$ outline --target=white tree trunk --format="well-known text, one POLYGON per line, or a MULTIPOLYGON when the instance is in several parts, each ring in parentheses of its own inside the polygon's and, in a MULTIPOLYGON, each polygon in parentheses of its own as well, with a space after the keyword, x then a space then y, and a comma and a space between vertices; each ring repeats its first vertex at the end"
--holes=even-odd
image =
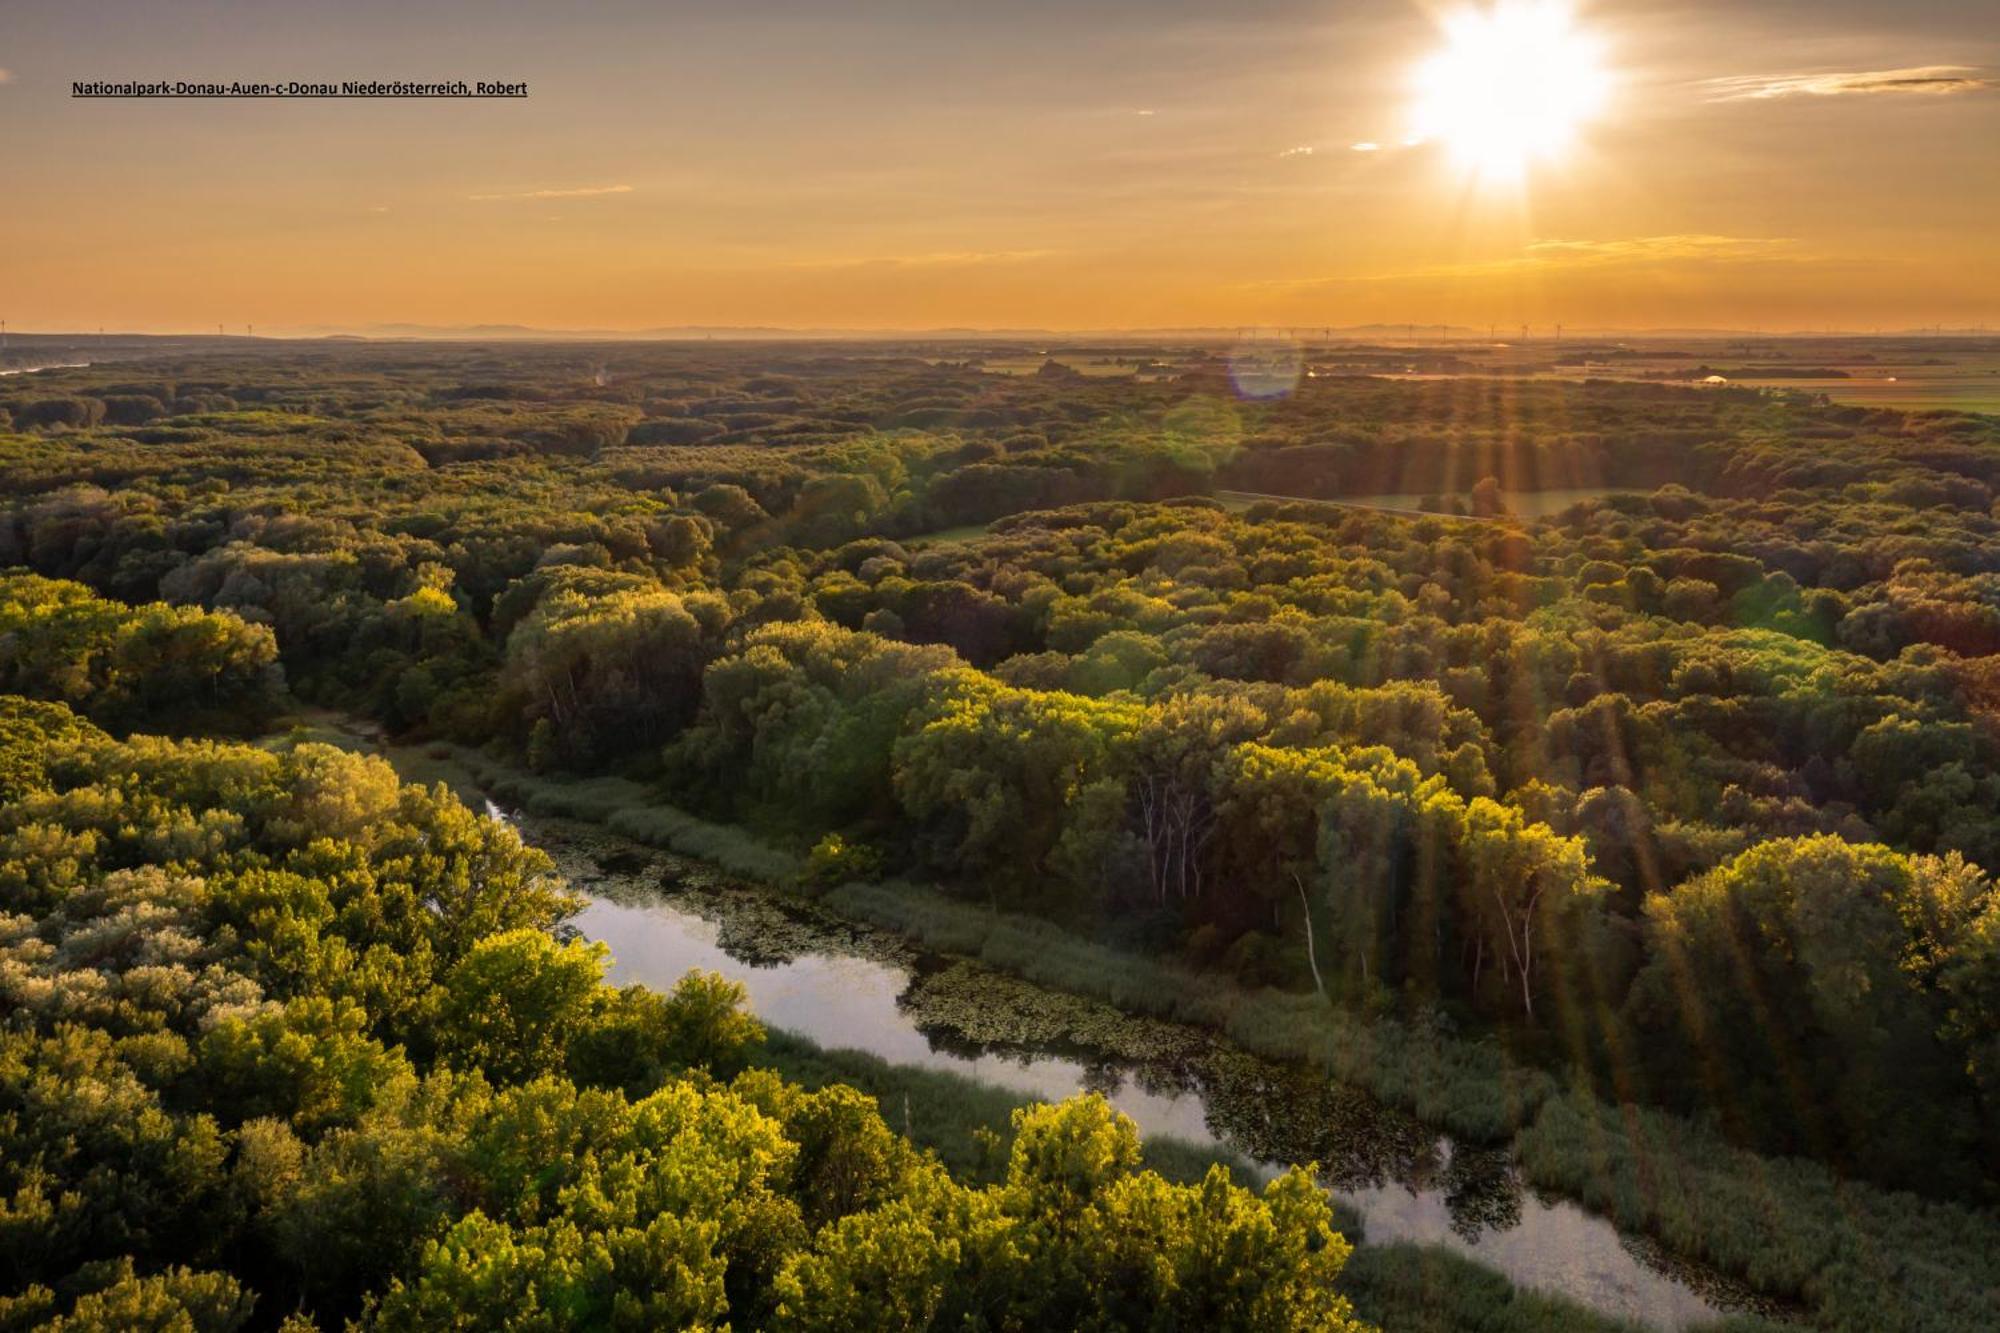
POLYGON ((1320 971, 1317 966, 1314 935, 1310 912, 1310 902, 1301 878, 1295 872, 1292 876, 1301 899, 1304 918, 1308 959, 1317 988, 1324 998, 1326 990, 1320 971))

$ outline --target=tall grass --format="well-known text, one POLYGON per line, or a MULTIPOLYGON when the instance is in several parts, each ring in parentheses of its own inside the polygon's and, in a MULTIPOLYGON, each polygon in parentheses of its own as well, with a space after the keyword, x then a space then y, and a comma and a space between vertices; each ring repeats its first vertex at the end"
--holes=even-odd
MULTIPOLYGON (((1338 1284, 1361 1316, 1389 1333, 1643 1333, 1649 1326, 1603 1315, 1563 1298, 1516 1288, 1497 1272, 1442 1247, 1400 1243, 1356 1248, 1338 1284)), ((1701 1326, 1708 1333, 1780 1333, 1780 1326, 1755 1317, 1740 1316, 1701 1326)))
POLYGON ((1097 945, 1045 920, 954 901, 910 884, 893 883, 842 885, 824 899, 842 913, 900 931, 931 949, 965 956, 1052 988, 1105 1001, 1122 1010, 1219 1031, 1240 1048, 1265 1058, 1308 1063, 1468 1142, 1500 1143, 1532 1119, 1537 1108, 1558 1089, 1547 1072, 1508 1060, 1498 1041, 1458 1039, 1393 1019, 1366 1019, 1333 1006, 1317 995, 1271 990, 1250 991, 1225 978, 1097 945))
POLYGON ((1653 1235, 1671 1250, 1741 1279, 1758 1290, 1788 1294, 1805 1302, 1818 1326, 1839 1330, 2000 1330, 2000 1215, 1839 1179, 1820 1164, 1795 1158, 1770 1158, 1729 1146, 1682 1118, 1646 1108, 1611 1107, 1577 1095, 1551 1099, 1515 1143, 1523 1170, 1532 1181, 1570 1195, 1629 1229, 1653 1235))
MULTIPOLYGON (((1336 1200, 1336 1226, 1357 1246, 1338 1284, 1364 1318, 1390 1333, 1652 1333, 1646 1326, 1600 1315, 1567 1298, 1517 1288, 1501 1273, 1444 1247, 1398 1242, 1379 1247, 1367 1244, 1356 1214, 1336 1200)), ((797 1034, 773 1031, 760 1061, 792 1081, 813 1088, 841 1082, 875 1096, 886 1121, 920 1146, 933 1150, 954 1176, 971 1184, 991 1183, 1002 1177, 1012 1111, 1034 1099, 950 1072, 895 1065, 867 1053, 824 1048, 797 1034)), ((1199 1181, 1213 1164, 1225 1165, 1239 1184, 1254 1185, 1258 1176, 1249 1163, 1227 1149, 1149 1137, 1142 1142, 1143 1166, 1181 1184, 1199 1181)), ((1755 1319, 1736 1319, 1704 1330, 1712 1333, 1779 1333, 1776 1327, 1755 1319)))
POLYGON ((1226 980, 1085 941, 1049 922, 955 901, 906 883, 844 885, 826 897, 837 910, 909 934, 930 948, 966 955, 1050 987, 1105 1000, 1125 1010, 1220 1030, 1235 1044, 1265 1057, 1306 1061, 1468 1141, 1513 1142, 1524 1174, 1533 1185, 1558 1191, 1687 1257, 1739 1278, 1758 1293, 1804 1304, 1816 1323, 1840 1330, 2000 1331, 2000 1215, 1840 1180, 1824 1165, 1799 1159, 1768 1159, 1734 1147, 1682 1117, 1563 1092, 1550 1074, 1509 1061, 1496 1041, 1463 1039, 1336 1010, 1315 996, 1244 989, 1226 980))
MULTIPOLYGON (((932 950, 966 956, 1050 988, 1103 1000, 1125 1011, 1206 1027, 1260 1057, 1305 1062, 1465 1140, 1514 1145, 1524 1176, 1769 1296, 1803 1303, 1813 1324, 1833 1330, 1986 1333, 2000 1329, 2000 1214, 1840 1180, 1818 1162, 1766 1158, 1734 1147, 1683 1117, 1566 1092, 1548 1072, 1511 1061, 1495 1039, 1472 1040, 1390 1018, 1367 1018, 1334 1008, 1315 995, 1243 988, 1227 979, 1097 945, 1045 920, 955 901, 918 885, 847 883, 825 895, 828 905, 849 916, 897 930, 932 950)), ((794 883, 801 860, 734 827, 714 824, 665 805, 641 784, 619 777, 558 781, 532 776, 463 746, 429 746, 406 773, 475 786, 532 813, 594 822, 638 841, 711 862, 740 877, 777 884, 794 883)), ((855 1052, 823 1052, 795 1038, 774 1038, 772 1063, 802 1079, 850 1082, 881 1097, 890 1124, 902 1125, 949 1163, 976 1170, 974 1126, 1001 1132, 1019 1098, 945 1074, 896 1067, 855 1052)), ((1389 1251, 1369 1251, 1357 1277, 1395 1329, 1619 1328, 1566 1302, 1518 1293, 1480 1266, 1426 1248, 1424 1268, 1395 1275, 1389 1251)), ((1149 1144, 1152 1160, 1178 1178, 1207 1169, 1207 1149, 1149 1144)))
POLYGON ((424 753, 434 761, 447 761, 467 773, 479 789, 504 806, 513 806, 537 815, 595 823, 632 840, 709 862, 743 878, 778 884, 792 882, 803 865, 800 857, 766 844, 738 827, 710 822, 666 804, 641 783, 621 777, 551 779, 527 773, 473 749, 441 744, 426 747, 424 753))
MULTIPOLYGON (((993 1183, 1004 1174, 1005 1146, 1012 1141, 1011 1114, 1038 1099, 947 1071, 896 1065, 866 1052, 825 1048, 798 1034, 772 1030, 758 1062, 809 1088, 845 1083, 876 1098, 885 1121, 921 1147, 932 1149, 955 1177, 974 1183, 993 1183)), ((1142 1165, 1179 1184, 1202 1180, 1212 1165, 1224 1165, 1238 1184, 1253 1185, 1259 1180, 1255 1168, 1244 1157, 1222 1146, 1202 1145, 1162 1136, 1142 1139, 1142 1165)))

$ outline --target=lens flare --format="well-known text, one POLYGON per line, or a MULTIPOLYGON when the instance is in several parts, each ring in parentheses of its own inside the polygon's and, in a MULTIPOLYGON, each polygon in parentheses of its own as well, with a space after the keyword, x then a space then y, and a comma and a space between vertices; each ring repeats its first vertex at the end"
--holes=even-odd
POLYGON ((1303 347, 1289 339, 1276 340, 1250 340, 1238 342, 1229 353, 1229 374, 1237 395, 1250 400, 1265 400, 1285 397, 1295 390, 1303 375, 1305 358, 1303 347))

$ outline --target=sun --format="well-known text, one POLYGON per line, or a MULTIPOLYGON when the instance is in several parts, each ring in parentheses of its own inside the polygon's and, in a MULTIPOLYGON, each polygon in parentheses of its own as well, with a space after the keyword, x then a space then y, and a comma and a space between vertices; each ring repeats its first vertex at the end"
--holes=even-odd
POLYGON ((1561 0, 1495 0, 1486 7, 1456 11, 1442 19, 1444 46, 1417 68, 1411 140, 1440 143, 1463 171, 1481 180, 1516 181, 1535 163, 1559 159, 1572 146, 1580 130, 1601 112, 1612 89, 1601 42, 1577 26, 1574 8, 1561 0))

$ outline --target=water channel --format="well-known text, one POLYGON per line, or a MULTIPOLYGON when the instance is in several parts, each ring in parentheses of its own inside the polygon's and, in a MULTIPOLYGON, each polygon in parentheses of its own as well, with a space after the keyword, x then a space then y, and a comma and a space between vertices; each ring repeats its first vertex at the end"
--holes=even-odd
POLYGON ((1672 1331, 1711 1320, 1751 1303, 1719 1278, 1688 1270, 1575 1204, 1526 1188, 1503 1150, 1457 1149, 1448 1138, 1308 1071, 1254 1059, 1204 1034, 1136 1018, 1128 1021, 1188 1036, 1189 1052, 1143 1063, 1077 1045, 995 1044, 951 1030, 952 1002, 964 1013, 967 982, 974 984, 981 1029, 1007 1029, 1009 1012, 1061 997, 973 964, 921 955, 898 936, 853 924, 754 886, 729 885, 693 863, 583 823, 498 811, 545 851, 588 902, 574 926, 611 949, 613 981, 668 988, 692 967, 712 970, 742 982, 760 1019, 828 1048, 861 1050, 896 1064, 950 1072, 1036 1098, 1056 1100, 1087 1089, 1102 1092, 1146 1134, 1228 1149, 1266 1174, 1291 1161, 1318 1161, 1333 1195, 1361 1218, 1366 1240, 1440 1244, 1500 1271, 1517 1285, 1562 1294, 1595 1310, 1672 1331))

